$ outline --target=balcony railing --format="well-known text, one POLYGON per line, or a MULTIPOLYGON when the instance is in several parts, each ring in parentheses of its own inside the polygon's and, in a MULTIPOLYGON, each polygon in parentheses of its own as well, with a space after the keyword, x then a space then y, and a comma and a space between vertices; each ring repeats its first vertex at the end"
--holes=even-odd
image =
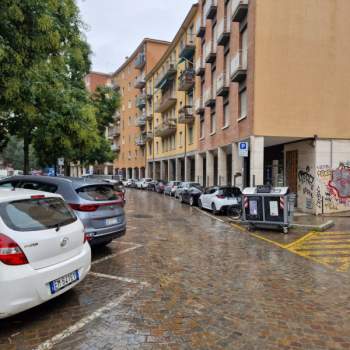
POLYGON ((195 82, 195 71, 191 68, 186 68, 181 74, 179 78, 178 85, 178 90, 181 91, 189 91, 193 89, 195 82))
POLYGON ((145 146, 145 145, 147 141, 146 142, 146 137, 143 135, 138 135, 140 136, 136 137, 135 142, 136 145, 141 147, 145 146))
POLYGON ((202 17, 200 15, 197 19, 196 23, 195 32, 197 37, 204 37, 206 28, 202 17))
POLYGON ((144 52, 142 52, 138 54, 134 62, 134 67, 137 69, 141 70, 144 66, 146 62, 146 57, 144 52))
POLYGON ((217 10, 217 0, 206 0, 204 8, 204 13, 207 19, 212 19, 215 17, 217 10))
POLYGON ((176 92, 172 90, 167 90, 162 96, 161 100, 155 103, 155 112, 159 113, 163 113, 175 105, 177 101, 176 92))
POLYGON ((209 41, 205 44, 204 48, 204 52, 205 58, 206 63, 212 63, 215 61, 216 57, 216 46, 214 43, 214 41, 209 41))
POLYGON ((200 98, 196 99, 195 104, 195 112, 198 114, 203 114, 205 110, 203 102, 203 98, 202 97, 198 97, 200 98))
POLYGON ((187 33, 183 39, 183 40, 180 45, 179 59, 180 58, 184 58, 188 60, 190 60, 192 59, 195 52, 195 35, 192 33, 187 33))
POLYGON ((248 0, 231 0, 231 5, 232 21, 235 22, 240 22, 244 19, 247 14, 248 10, 248 6, 249 2, 248 0))
POLYGON ((146 116, 144 115, 140 115, 142 116, 137 117, 135 121, 135 125, 142 128, 142 127, 146 126, 146 116))
POLYGON ((136 107, 140 108, 138 109, 143 109, 146 105, 146 96, 145 94, 141 94, 136 97, 136 107))
POLYGON ((177 71, 175 62, 167 62, 164 66, 163 71, 158 77, 155 82, 155 87, 158 88, 162 88, 166 86, 170 81, 173 81, 176 75, 177 71))
POLYGON ((120 135, 120 131, 119 127, 115 126, 114 127, 108 128, 108 138, 112 139, 113 138, 119 135, 120 135))
POLYGON ((162 122, 162 124, 158 125, 155 129, 155 136, 158 137, 167 137, 176 133, 177 126, 176 121, 177 120, 170 119, 162 122))
POLYGON ((228 94, 229 93, 230 85, 230 78, 228 73, 224 72, 218 76, 217 79, 216 86, 216 90, 217 96, 224 96, 228 94))
POLYGON ((215 105, 216 101, 215 96, 213 92, 214 88, 211 87, 211 88, 206 89, 204 92, 204 103, 206 107, 210 107, 215 105))
POLYGON ((226 45, 226 44, 229 40, 230 36, 231 24, 231 18, 224 17, 226 18, 222 18, 218 25, 217 34, 217 44, 220 45, 226 45))
POLYGON ((234 82, 239 82, 243 81, 246 77, 247 71, 247 50, 239 50, 236 55, 232 58, 231 63, 231 80, 234 82))
POLYGON ((138 89, 142 89, 144 88, 146 84, 145 77, 146 76, 142 75, 136 78, 134 83, 134 87, 138 89))
POLYGON ((118 144, 113 144, 115 143, 111 144, 111 150, 114 152, 119 152, 120 150, 120 145, 118 144))
POLYGON ((203 60, 203 56, 201 54, 200 57, 197 58, 195 68, 195 72, 197 76, 201 76, 204 75, 205 71, 205 65, 203 60))
POLYGON ((192 106, 183 106, 179 111, 178 123, 183 124, 193 124, 194 120, 193 110, 192 106))

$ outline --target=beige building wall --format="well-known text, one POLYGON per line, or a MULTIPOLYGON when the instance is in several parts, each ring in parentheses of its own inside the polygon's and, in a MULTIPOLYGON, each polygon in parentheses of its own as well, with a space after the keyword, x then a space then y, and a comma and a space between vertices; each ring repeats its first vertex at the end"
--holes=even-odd
POLYGON ((255 45, 254 122, 254 134, 269 136, 312 137, 316 135, 322 138, 350 138, 350 121, 349 117, 350 105, 349 91, 350 81, 350 42, 349 38, 350 28, 350 22, 348 17, 350 12, 350 0, 255 0, 256 6, 255 45))

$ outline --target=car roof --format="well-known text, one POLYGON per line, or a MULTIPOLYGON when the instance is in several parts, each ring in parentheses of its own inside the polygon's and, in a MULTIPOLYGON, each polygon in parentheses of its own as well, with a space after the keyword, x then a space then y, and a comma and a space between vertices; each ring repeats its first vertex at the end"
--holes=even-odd
POLYGON ((101 184, 106 185, 110 185, 109 183, 104 181, 95 179, 87 178, 83 178, 63 177, 59 176, 55 177, 45 176, 23 175, 18 176, 13 176, 3 180, 4 182, 13 181, 30 181, 43 182, 51 184, 58 184, 62 183, 71 184, 73 188, 77 188, 90 185, 96 185, 101 184))
POLYGON ((42 195, 46 197, 51 197, 62 198, 60 195, 41 191, 23 189, 19 189, 3 188, 4 189, 0 189, 0 202, 4 202, 23 199, 28 199, 32 196, 42 195))

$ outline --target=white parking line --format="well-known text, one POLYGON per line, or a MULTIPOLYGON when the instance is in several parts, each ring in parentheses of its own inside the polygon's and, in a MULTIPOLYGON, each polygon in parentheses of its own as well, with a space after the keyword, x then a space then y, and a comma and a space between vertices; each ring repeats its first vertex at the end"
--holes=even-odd
POLYGON ((139 248, 143 246, 138 244, 139 245, 134 246, 121 251, 114 254, 112 254, 103 258, 99 259, 96 260, 91 263, 91 265, 94 265, 104 261, 108 260, 117 256, 119 256, 134 250, 139 248))
POLYGON ((116 280, 128 283, 140 284, 144 286, 149 286, 149 283, 145 282, 141 282, 135 279, 128 278, 119 276, 116 276, 105 274, 93 272, 91 272, 88 274, 96 277, 105 278, 109 279, 116 280))
POLYGON ((142 285, 138 285, 135 290, 130 290, 125 293, 115 300, 116 301, 111 302, 97 310, 90 315, 82 319, 73 325, 69 327, 62 332, 56 335, 50 339, 43 343, 32 350, 48 350, 52 349, 55 345, 77 332, 90 323, 96 319, 101 317, 104 313, 108 312, 112 309, 116 308, 128 298, 132 297, 138 293, 143 287, 142 285))
POLYGON ((214 219, 223 223, 225 223, 225 221, 213 215, 208 213, 203 210, 202 210, 199 208, 195 207, 195 209, 199 211, 201 213, 213 219, 214 219))

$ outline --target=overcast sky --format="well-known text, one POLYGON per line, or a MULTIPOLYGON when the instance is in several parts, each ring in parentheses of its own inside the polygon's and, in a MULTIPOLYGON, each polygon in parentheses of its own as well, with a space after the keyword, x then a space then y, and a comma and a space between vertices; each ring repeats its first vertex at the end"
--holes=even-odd
POLYGON ((115 71, 123 62, 126 56, 130 56, 145 36, 147 37, 170 41, 172 40, 189 10, 192 4, 196 2, 195 0, 77 0, 80 8, 83 21, 87 24, 88 28, 86 35, 93 52, 92 60, 93 64, 93 70, 109 73, 115 71))

